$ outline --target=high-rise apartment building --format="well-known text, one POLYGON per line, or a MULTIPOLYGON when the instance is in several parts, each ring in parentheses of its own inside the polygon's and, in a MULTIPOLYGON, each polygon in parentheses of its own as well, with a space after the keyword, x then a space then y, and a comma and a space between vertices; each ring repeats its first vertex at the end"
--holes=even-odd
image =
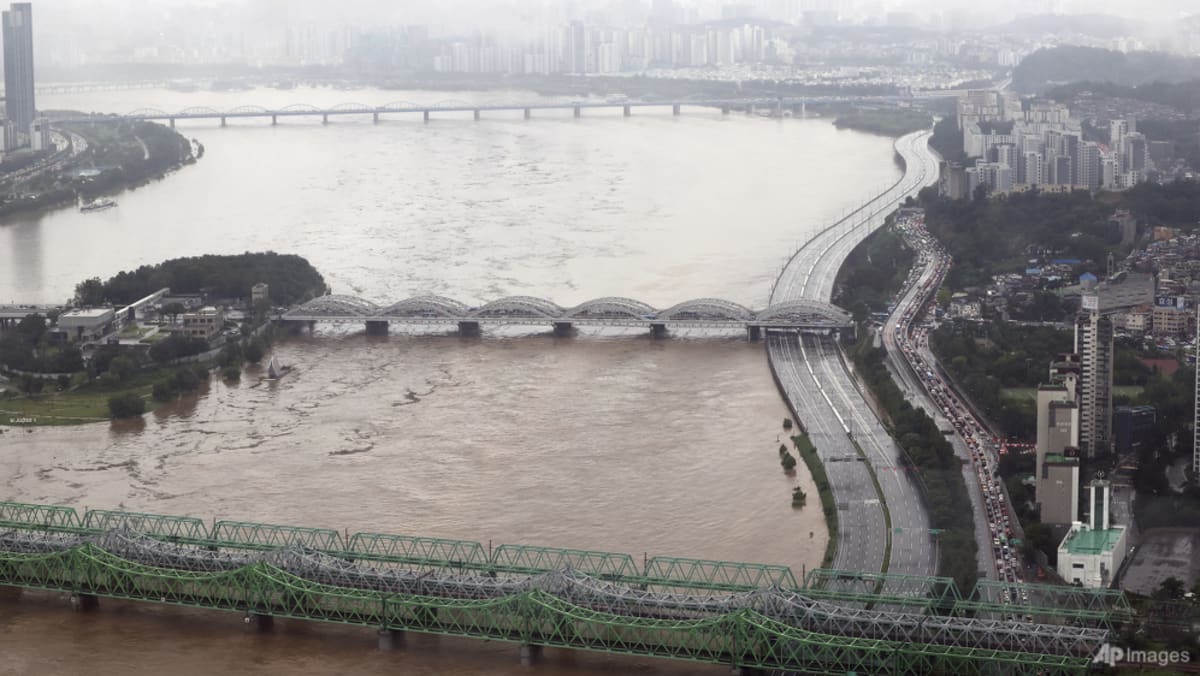
POLYGON ((1108 452, 1111 447, 1112 417, 1113 343, 1114 337, 1112 319, 1099 313, 1098 297, 1092 295, 1083 296, 1083 309, 1075 321, 1075 352, 1081 357, 1079 445, 1081 452, 1085 457, 1091 457, 1108 452))
POLYGON ((12 3, 9 10, 2 12, 5 87, 6 95, 6 117, 11 120, 20 135, 28 139, 31 125, 35 118, 35 101, 32 26, 32 12, 30 3, 12 3))

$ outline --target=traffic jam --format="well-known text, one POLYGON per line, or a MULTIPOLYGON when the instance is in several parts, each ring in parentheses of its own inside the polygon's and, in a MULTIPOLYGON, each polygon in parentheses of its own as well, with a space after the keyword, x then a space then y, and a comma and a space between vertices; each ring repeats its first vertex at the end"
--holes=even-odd
MULTIPOLYGON (((944 417, 954 428, 942 430, 948 436, 956 433, 969 450, 985 506, 994 562, 999 579, 1011 583, 1021 583, 1023 579, 1021 561, 1012 543, 1013 529, 1006 495, 998 473, 995 442, 992 435, 969 410, 957 394, 947 385, 932 363, 932 354, 928 348, 928 337, 933 325, 929 312, 934 297, 941 286, 950 266, 950 257, 925 228, 923 214, 916 213, 903 216, 897 221, 897 229, 918 257, 899 297, 905 299, 913 285, 920 284, 918 292, 895 310, 901 313, 896 322, 896 340, 907 362, 944 417)), ((1013 588, 1005 602, 1028 602, 1027 593, 1013 588)))

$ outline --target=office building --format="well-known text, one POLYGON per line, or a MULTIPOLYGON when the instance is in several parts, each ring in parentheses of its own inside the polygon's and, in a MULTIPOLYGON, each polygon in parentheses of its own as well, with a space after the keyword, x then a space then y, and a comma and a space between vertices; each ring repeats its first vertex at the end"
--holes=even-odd
POLYGON ((224 312, 219 308, 209 306, 201 308, 195 312, 187 313, 182 316, 182 328, 174 330, 187 337, 210 340, 218 334, 224 328, 224 312))
POLYGON ((1080 419, 1079 444, 1082 455, 1089 458, 1108 452, 1111 446, 1112 411, 1113 347, 1113 326, 1111 318, 1100 314, 1098 300, 1095 295, 1085 295, 1083 299, 1083 310, 1078 316, 1075 323, 1075 352, 1080 355, 1081 373, 1079 388, 1080 419))
POLYGON ((6 99, 5 103, 6 117, 13 122, 19 134, 28 135, 35 118, 35 100, 32 25, 32 12, 30 3, 14 3, 2 14, 4 65, 6 99))
POLYGON ((1123 561, 1126 548, 1126 528, 1111 524, 1110 516, 1111 487, 1107 481, 1093 481, 1089 486, 1089 514, 1087 523, 1075 522, 1058 547, 1058 573, 1069 583, 1077 583, 1089 588, 1104 588, 1110 586, 1123 561))
POLYGON ((1114 439, 1114 450, 1121 454, 1127 454, 1139 451, 1149 439, 1156 423, 1156 409, 1152 406, 1121 406, 1114 409, 1113 435, 1114 439))

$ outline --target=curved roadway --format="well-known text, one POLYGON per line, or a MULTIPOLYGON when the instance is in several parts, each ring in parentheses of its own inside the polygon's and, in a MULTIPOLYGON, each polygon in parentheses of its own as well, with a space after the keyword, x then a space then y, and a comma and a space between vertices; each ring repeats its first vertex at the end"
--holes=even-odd
MULTIPOLYGON (((771 363, 790 406, 804 424, 828 474, 838 511, 838 547, 833 567, 846 570, 884 571, 888 542, 892 546, 885 570, 896 574, 929 575, 936 573, 936 553, 928 516, 913 478, 900 469, 900 450, 874 414, 848 372, 835 344, 828 339, 789 333, 772 333, 766 342, 771 363), (881 497, 890 513, 892 530, 888 531, 881 497), (874 469, 881 491, 876 491, 867 463, 874 469)), ((887 191, 813 238, 793 256, 781 273, 771 294, 771 304, 804 298, 830 302, 838 269, 855 246, 886 222, 886 218, 910 196, 937 182, 939 164, 927 145, 931 132, 921 131, 900 138, 894 146, 907 165, 904 177, 887 191)))

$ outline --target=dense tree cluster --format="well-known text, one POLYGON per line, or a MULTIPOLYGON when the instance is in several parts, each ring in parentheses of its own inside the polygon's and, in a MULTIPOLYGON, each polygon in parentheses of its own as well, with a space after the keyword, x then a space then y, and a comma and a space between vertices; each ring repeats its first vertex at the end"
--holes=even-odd
POLYGON ((1032 192, 1015 193, 1002 198, 988 199, 948 200, 927 189, 922 195, 927 227, 955 259, 946 283, 952 288, 986 285, 994 274, 1024 270, 1030 247, 1054 252, 1057 257, 1085 260, 1081 270, 1101 271, 1108 252, 1120 243, 1120 231, 1108 222, 1115 206, 1092 198, 1085 190, 1064 194, 1032 192))
POLYGON ((977 573, 973 512, 961 470, 961 462, 955 455, 952 446, 924 410, 913 408, 893 380, 884 363, 885 349, 872 347, 869 340, 862 342, 855 351, 854 358, 856 365, 891 421, 893 435, 904 452, 902 461, 916 470, 926 498, 932 527, 941 531, 938 542, 938 575, 953 577, 960 589, 971 589, 975 584, 977 573))
POLYGON ((839 270, 837 283, 838 295, 837 303, 851 311, 858 322, 865 320, 870 312, 885 311, 903 284, 912 265, 913 253, 904 243, 899 234, 889 228, 878 231, 855 248, 839 270))
POLYGON ((0 363, 12 369, 43 373, 73 373, 84 369, 82 352, 76 346, 50 346, 46 338, 47 327, 45 318, 35 315, 30 315, 22 319, 15 328, 0 335, 0 363))
POLYGON ((1013 85, 1019 92, 1041 92, 1056 83, 1084 81, 1110 82, 1119 85, 1140 85, 1155 81, 1176 83, 1200 77, 1200 59, 1175 56, 1167 53, 1142 51, 1126 52, 1072 45, 1040 49, 1022 60, 1013 72, 1013 85))
POLYGON ((76 288, 76 296, 85 305, 113 304, 120 305, 135 301, 167 286, 175 293, 193 293, 206 292, 224 298, 248 298, 252 286, 260 281, 268 284, 272 303, 283 305, 293 304, 326 292, 327 288, 321 274, 304 258, 294 255, 261 252, 232 255, 211 255, 173 259, 157 265, 148 265, 120 273, 104 282, 94 278, 80 282, 76 288))
POLYGON ((929 129, 933 121, 929 113, 910 109, 857 109, 838 115, 834 122, 835 127, 842 129, 851 129, 884 135, 897 137, 916 131, 929 129))
MULTIPOLYGON (((1110 98, 1128 99, 1167 106, 1186 113, 1200 108, 1200 79, 1192 79, 1184 82, 1169 82, 1157 80, 1134 86, 1116 84, 1110 81, 1074 81, 1068 84, 1057 86, 1047 91, 1046 96, 1054 100, 1066 102, 1085 95, 1100 98, 1110 98)), ((1139 131, 1146 131, 1143 127, 1145 120, 1137 120, 1139 131)))

